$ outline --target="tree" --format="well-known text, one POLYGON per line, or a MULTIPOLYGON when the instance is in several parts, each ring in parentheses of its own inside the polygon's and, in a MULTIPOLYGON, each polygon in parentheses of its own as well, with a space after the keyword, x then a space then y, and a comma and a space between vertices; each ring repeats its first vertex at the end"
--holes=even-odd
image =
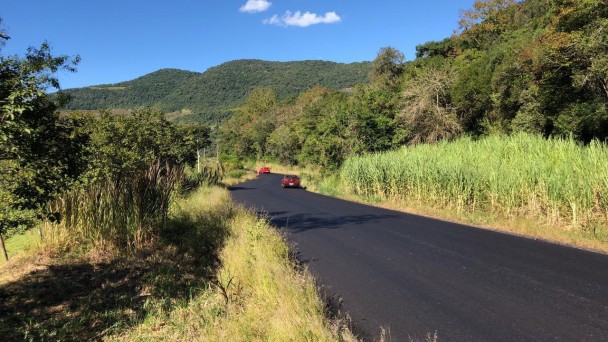
POLYGON ((450 37, 443 40, 439 42, 431 41, 416 46, 416 58, 424 58, 438 56, 442 56, 446 58, 456 56, 463 52, 461 50, 461 47, 458 46, 457 41, 454 37, 450 37))
MULTIPOLYGON (((557 135, 567 136, 572 135, 585 143, 595 139, 604 140, 608 138, 608 40, 608 8, 604 0, 560 0, 549 2, 551 19, 539 29, 540 33, 535 36, 528 34, 533 40, 523 42, 520 47, 508 46, 512 50, 518 51, 517 58, 513 59, 511 71, 497 70, 498 78, 503 89, 497 89, 500 94, 513 94, 509 97, 514 104, 508 107, 515 113, 512 125, 513 129, 539 132, 546 136, 557 135)), ((498 103, 505 103, 502 97, 498 103)))
POLYGON ((271 156, 277 159, 279 162, 292 165, 297 163, 297 156, 300 148, 297 136, 292 128, 286 124, 278 127, 272 132, 268 138, 267 145, 267 149, 271 156))
POLYGON ((235 114, 222 127, 220 138, 226 150, 231 152, 242 158, 262 158, 266 153, 266 142, 269 136, 276 127, 273 110, 277 104, 276 94, 272 89, 264 88, 258 88, 253 90, 242 107, 238 108, 235 114))
POLYGON ((54 74, 60 70, 74 72, 79 57, 53 56, 47 43, 43 43, 39 49, 30 47, 23 58, 16 56, 3 56, 1 49, 9 38, 3 30, 0 36, 0 199, 2 203, 0 210, 0 245, 7 259, 3 238, 19 230, 31 227, 36 220, 46 216, 42 206, 70 184, 84 169, 83 158, 83 147, 87 140, 86 135, 79 134, 77 129, 81 122, 70 118, 60 116, 56 111, 58 104, 52 101, 46 93, 47 88, 59 88, 59 83, 54 74))
POLYGON ((350 119, 353 130, 351 134, 355 136, 357 144, 354 148, 355 153, 384 151, 392 147, 395 124, 394 120, 400 100, 399 92, 394 91, 384 88, 360 85, 356 87, 350 99, 348 109, 351 114, 350 119))
POLYGON ((414 70, 407 81, 403 92, 404 106, 398 118, 401 130, 397 137, 409 143, 418 143, 423 142, 430 143, 445 139, 451 139, 457 136, 462 130, 456 114, 456 109, 452 106, 449 92, 454 79, 454 71, 450 64, 444 65, 427 65, 419 70, 414 70))
POLYGON ((372 69, 370 72, 370 79, 373 84, 386 87, 394 87, 399 84, 400 78, 404 71, 404 54, 392 47, 382 47, 378 53, 376 58, 372 63, 372 69))
POLYGON ((90 167, 86 174, 89 179, 117 179, 146 170, 152 165, 158 162, 171 165, 193 165, 196 160, 195 150, 196 146, 193 137, 187 135, 186 131, 180 130, 173 124, 167 120, 163 112, 149 108, 143 108, 134 111, 127 115, 114 114, 109 111, 101 111, 99 117, 94 119, 89 125, 91 140, 90 167))
POLYGON ((499 34, 505 30, 513 21, 512 14, 506 10, 517 4, 517 0, 476 0, 472 9, 460 11, 460 19, 458 23, 461 31, 461 35, 474 46, 483 46, 494 39, 499 34))

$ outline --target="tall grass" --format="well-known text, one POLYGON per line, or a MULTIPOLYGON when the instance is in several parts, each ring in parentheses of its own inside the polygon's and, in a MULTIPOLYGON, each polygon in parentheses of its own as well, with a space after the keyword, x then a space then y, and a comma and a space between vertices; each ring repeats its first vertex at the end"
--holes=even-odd
POLYGON ((445 142, 434 145, 420 145, 390 152, 349 158, 344 164, 339 173, 340 186, 345 190, 358 195, 383 199, 412 200, 436 206, 448 207, 460 212, 465 211, 485 210, 495 214, 539 219, 548 224, 589 234, 600 240, 608 240, 608 146, 598 142, 583 146, 570 139, 547 139, 525 134, 520 134, 508 137, 489 137, 479 140, 465 138, 452 142, 445 142))
POLYGON ((146 169, 135 172, 124 173, 90 181, 84 185, 76 186, 68 192, 49 205, 49 212, 57 212, 61 220, 59 225, 47 230, 47 238, 53 240, 53 248, 68 249, 76 246, 87 248, 93 246, 101 250, 133 251, 142 247, 158 236, 159 231, 165 224, 168 216, 171 199, 177 195, 184 195, 202 186, 219 184, 223 171, 221 166, 204 165, 200 172, 177 165, 158 161, 146 169))
POLYGON ((62 223, 55 229, 50 229, 51 239, 56 238, 61 247, 92 245, 103 248, 115 248, 125 251, 136 249, 154 237, 166 220, 172 195, 183 175, 183 167, 157 162, 146 170, 92 181, 85 186, 77 186, 50 205, 50 211, 59 213, 62 223))
MULTIPOLYGON (((45 266, 28 276, 24 264, 20 272, 0 264, 0 282, 11 282, 7 315, 0 317, 0 328, 9 340, 17 340, 24 336, 34 339, 69 339, 75 335, 81 338, 128 341, 325 341, 356 340, 345 323, 327 320, 324 303, 319 296, 312 276, 293 262, 286 242, 278 231, 252 213, 234 205, 227 190, 220 187, 202 187, 183 195, 172 197, 165 224, 160 229, 157 238, 134 253, 107 254, 99 263, 96 254, 84 256, 70 254, 59 260, 47 259, 45 266), (32 297, 46 299, 33 302, 32 297)), ((70 216, 56 229, 44 230, 48 234, 59 232, 69 238, 89 236, 90 242, 111 244, 121 234, 134 237, 139 229, 136 223, 123 231, 107 223, 107 233, 99 232, 85 220, 115 219, 114 224, 137 218, 134 207, 110 206, 104 194, 115 194, 123 205, 134 205, 124 199, 131 190, 119 189, 105 182, 96 189, 83 189, 82 197, 70 197, 70 216), (97 202, 91 201, 90 193, 100 197, 97 202)))
MULTIPOLYGON (((112 339, 134 341, 160 340, 165 341, 324 341, 356 340, 343 324, 331 323, 326 319, 323 301, 319 298, 313 278, 308 272, 298 269, 290 257, 289 250, 282 236, 265 221, 257 218, 255 214, 233 205, 226 189, 214 188, 199 190, 185 202, 180 203, 177 217, 184 215, 191 217, 215 215, 220 219, 215 225, 226 227, 226 239, 219 253, 219 261, 212 284, 192 297, 189 301, 170 310, 150 314, 142 324, 112 339)), ((192 236, 193 244, 198 239, 192 236)))
POLYGON ((179 185, 179 190, 182 195, 195 190, 203 186, 209 186, 218 185, 224 176, 225 172, 221 163, 210 164, 205 162, 200 169, 200 171, 195 168, 189 167, 185 168, 183 178, 179 185))

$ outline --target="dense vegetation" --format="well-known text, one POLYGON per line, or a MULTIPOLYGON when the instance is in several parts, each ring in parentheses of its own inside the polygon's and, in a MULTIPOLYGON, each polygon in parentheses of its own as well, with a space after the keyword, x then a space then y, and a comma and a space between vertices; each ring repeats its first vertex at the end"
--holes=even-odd
MULTIPOLYGON (((59 87, 54 72, 72 69, 78 58, 53 57, 47 44, 38 49, 31 48, 24 57, 0 57, 0 240, 28 228, 40 227, 36 234, 20 235, 25 240, 38 240, 37 246, 0 265, 0 335, 5 340, 95 340, 109 339, 220 340, 228 336, 234 340, 355 340, 344 326, 330 323, 312 278, 306 271, 295 267, 283 238, 265 222, 233 204, 226 189, 201 187, 219 181, 222 172, 221 165, 205 165, 196 173, 192 167, 196 150, 209 143, 209 129, 202 125, 177 125, 167 120, 162 112, 152 108, 136 109, 127 116, 110 112, 58 114, 57 104, 45 91, 50 87, 59 87)), ((0 43, 9 37, 0 30, 0 43)))
POLYGON ((335 89, 348 88, 367 80, 367 74, 369 70, 369 63, 360 63, 344 64, 320 61, 284 62, 270 62, 258 60, 237 60, 214 67, 200 73, 171 69, 162 69, 134 80, 111 85, 102 85, 63 91, 72 97, 65 109, 88 109, 92 110, 117 108, 130 109, 145 106, 151 106, 166 112, 180 112, 179 120, 214 122, 220 122, 231 116, 233 108, 240 106, 249 93, 256 87, 268 87, 274 89, 280 99, 288 99, 315 85, 320 85, 335 89))
MULTIPOLYGON (((57 104, 49 99, 45 92, 48 87, 57 87, 58 83, 53 74, 59 70, 73 71, 78 62, 78 58, 71 59, 65 56, 54 57, 50 53, 50 47, 43 43, 40 48, 29 48, 24 58, 0 55, 0 245, 6 259, 3 236, 31 227, 37 220, 48 217, 49 213, 44 208, 45 204, 70 186, 84 170, 83 153, 88 138, 78 132, 80 121, 60 116, 56 112, 57 104)), ((9 38, 6 33, 0 30, 0 50, 9 38)))
MULTIPOLYGON (((179 127, 167 121, 163 113, 149 108, 138 110, 127 116, 103 112, 98 115, 60 115, 57 110, 58 105, 45 91, 50 87, 58 88, 59 84, 54 75, 59 70, 73 71, 78 58, 58 57, 52 56, 48 45, 44 44, 39 48, 30 48, 24 58, 0 56, 0 194, 0 246, 4 250, 3 238, 45 222, 62 227, 81 244, 108 246, 127 250, 153 238, 167 217, 169 201, 177 186, 183 178, 183 167, 193 164, 196 149, 208 143, 208 129, 194 125, 179 127)), ((8 36, 4 33, 0 39, 7 40, 8 36)))
MULTIPOLYGON (((38 248, 33 249, 37 266, 33 272, 31 265, 19 263, 28 260, 28 254, 22 254, 0 267, 0 333, 7 341, 36 340, 72 340, 76 336, 83 340, 114 340, 118 341, 151 340, 175 341, 192 340, 218 341, 227 338, 237 341, 274 340, 356 341, 343 324, 331 323, 326 319, 323 303, 317 294, 313 279, 306 271, 295 268, 289 256, 287 245, 278 232, 267 223, 233 204, 227 190, 219 187, 203 187, 183 196, 173 198, 165 227, 158 232, 157 240, 133 253, 111 250, 85 254, 73 251, 61 258, 49 258, 38 248)), ((46 241, 41 250, 49 247, 46 241)), ((44 232, 51 234, 54 229, 44 232)))
POLYGON ((424 144, 389 152, 349 158, 341 168, 338 176, 339 184, 336 188, 368 198, 373 197, 383 200, 394 200, 423 203, 435 207, 448 207, 459 212, 480 210, 504 217, 515 216, 537 219, 553 229, 564 227, 602 241, 608 241, 608 199, 606 195, 608 191, 608 146, 595 142, 586 147, 578 144, 574 140, 552 139, 546 140, 540 137, 521 133, 510 137, 489 137, 474 141, 467 137, 450 143, 445 142, 433 145, 424 144))
POLYGON ((80 130, 89 137, 89 143, 85 146, 87 167, 79 178, 79 182, 63 193, 48 205, 48 211, 59 215, 61 219, 58 229, 67 229, 71 238, 81 245, 85 243, 123 250, 132 250, 153 239, 166 220, 170 201, 178 186, 184 179, 184 166, 193 165, 195 154, 194 139, 185 132, 166 120, 163 113, 148 109, 134 111, 130 116, 111 114, 103 111, 98 117, 85 116, 80 119, 85 123, 80 130))
POLYGON ((404 63, 402 54, 392 48, 382 48, 372 66, 369 84, 361 84, 348 93, 317 87, 300 94, 296 101, 285 102, 271 89, 263 89, 252 93, 247 101, 224 126, 222 136, 225 159, 274 159, 283 163, 310 164, 336 169, 349 155, 389 150, 403 145, 454 139, 464 135, 475 137, 524 132, 550 137, 569 137, 588 144, 593 139, 605 141, 608 137, 608 34, 608 7, 603 0, 564 0, 556 1, 534 0, 478 0, 472 9, 462 12, 459 31, 451 37, 439 42, 430 42, 418 45, 416 61, 404 63))

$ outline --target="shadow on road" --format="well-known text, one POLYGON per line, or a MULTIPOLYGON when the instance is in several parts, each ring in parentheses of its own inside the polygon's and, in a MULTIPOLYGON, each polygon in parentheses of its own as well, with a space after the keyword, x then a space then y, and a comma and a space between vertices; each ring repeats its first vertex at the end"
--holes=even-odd
POLYGON ((229 188, 229 191, 237 191, 250 190, 254 190, 257 188, 250 187, 246 187, 234 186, 229 188))
POLYGON ((278 227, 287 229, 291 233, 297 233, 314 229, 332 229, 343 228, 343 226, 371 223, 380 224, 382 220, 398 218, 400 216, 395 214, 371 215, 354 215, 332 216, 326 213, 296 214, 291 214, 285 211, 277 211, 265 213, 273 224, 278 227))

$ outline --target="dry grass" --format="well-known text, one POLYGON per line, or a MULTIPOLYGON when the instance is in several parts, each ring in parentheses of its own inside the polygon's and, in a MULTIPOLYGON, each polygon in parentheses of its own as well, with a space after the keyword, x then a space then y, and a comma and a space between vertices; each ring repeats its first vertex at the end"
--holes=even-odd
POLYGON ((192 115, 192 110, 188 109, 182 109, 179 111, 171 112, 166 114, 166 116, 167 120, 172 121, 185 117, 192 115))
MULTIPOLYGON (((169 311, 176 306, 181 306, 212 283, 214 265, 218 264, 218 252, 227 235, 226 223, 232 215, 232 204, 226 192, 220 189, 210 189, 197 192, 188 199, 181 199, 173 202, 167 224, 154 241, 137 252, 125 254, 119 251, 91 248, 85 243, 86 248, 78 250, 75 246, 73 237, 52 237, 50 230, 57 227, 46 227, 44 243, 0 266, 0 334, 4 340, 73 340, 75 336, 82 340, 99 340, 121 333, 130 327, 140 324, 150 315, 169 311), (68 253, 61 247, 66 238, 72 247, 68 253)), ((62 234, 67 230, 59 229, 62 234)))
POLYGON ((254 179, 257 177, 257 173, 255 171, 251 170, 242 170, 242 171, 235 173, 229 173, 222 179, 222 183, 226 186, 233 186, 240 183, 250 180, 254 179))
POLYGON ((312 277, 304 270, 299 271, 289 256, 289 251, 283 238, 268 223, 241 209, 236 209, 236 213, 229 223, 229 237, 219 256, 221 266, 217 272, 213 283, 184 306, 175 308, 167 316, 159 314, 151 316, 141 325, 116 338, 120 340, 164 340, 179 341, 186 340, 209 341, 322 341, 355 340, 343 324, 330 324, 325 316, 324 303, 319 297, 312 277))
POLYGON ((50 238, 52 232, 44 230, 45 243, 0 266, 0 334, 4 340, 72 340, 75 336, 83 340, 98 340, 251 341, 324 341, 355 340, 344 323, 327 319, 324 305, 310 274, 296 265, 282 236, 266 222, 240 208, 235 208, 226 189, 215 187, 200 189, 172 203, 167 225, 153 243, 135 253, 126 255, 96 248, 79 251, 73 248, 67 253, 61 250, 61 239, 72 239, 66 236, 50 238))

